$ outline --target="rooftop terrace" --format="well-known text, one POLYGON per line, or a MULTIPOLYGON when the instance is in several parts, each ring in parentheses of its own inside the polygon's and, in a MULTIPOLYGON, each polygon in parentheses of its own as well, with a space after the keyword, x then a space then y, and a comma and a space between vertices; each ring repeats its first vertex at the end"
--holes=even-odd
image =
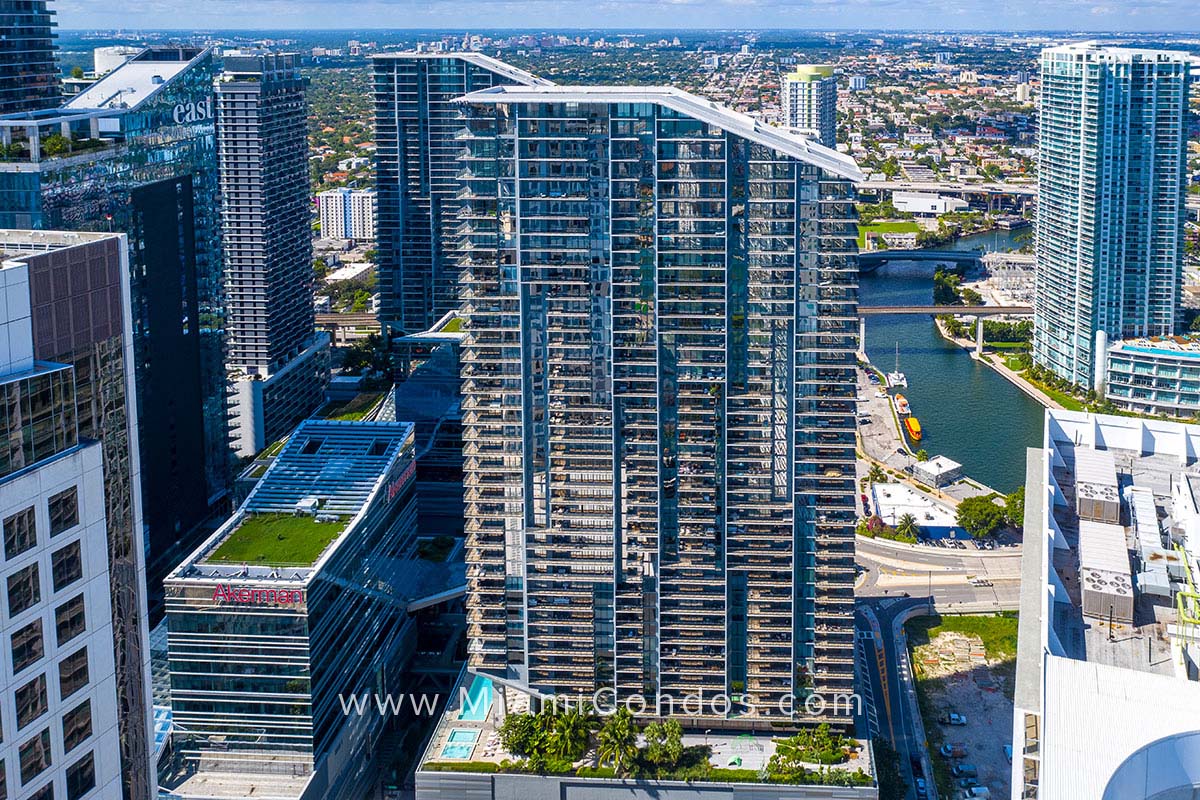
POLYGON ((226 563, 289 567, 308 567, 315 563, 326 548, 346 528, 348 517, 337 517, 332 520, 322 520, 306 514, 292 515, 276 513, 248 514, 217 548, 204 558, 204 563, 226 563))

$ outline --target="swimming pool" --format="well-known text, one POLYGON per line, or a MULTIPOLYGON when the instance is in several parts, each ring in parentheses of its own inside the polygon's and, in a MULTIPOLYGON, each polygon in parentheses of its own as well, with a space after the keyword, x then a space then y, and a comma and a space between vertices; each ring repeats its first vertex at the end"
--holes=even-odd
POLYGON ((449 743, 444 746, 441 754, 443 758, 454 759, 470 759, 475 745, 472 743, 449 743))
POLYGON ((473 729, 469 729, 455 728, 450 731, 447 742, 459 744, 468 743, 473 744, 477 742, 480 731, 473 729))
POLYGON ((475 675, 462 704, 458 718, 465 721, 482 721, 487 718, 493 699, 493 685, 490 679, 480 675, 475 675))

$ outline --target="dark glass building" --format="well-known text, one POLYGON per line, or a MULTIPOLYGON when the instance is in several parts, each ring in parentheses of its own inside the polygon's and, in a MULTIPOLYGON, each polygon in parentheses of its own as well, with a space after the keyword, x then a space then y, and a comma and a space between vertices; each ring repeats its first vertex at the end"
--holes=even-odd
POLYGON ((862 176, 851 158, 679 90, 657 87, 501 87, 472 93, 458 139, 464 176, 458 253, 463 270, 465 337, 461 360, 470 669, 540 697, 612 691, 619 702, 641 697, 648 708, 694 696, 738 695, 746 706, 733 716, 707 708, 684 724, 752 727, 767 721, 851 723, 846 709, 809 710, 809 697, 844 698, 854 692, 854 581, 857 264, 853 182, 862 176))
POLYGON ((128 234, 134 352, 151 611, 160 605, 162 576, 203 536, 199 528, 226 492, 230 467, 224 351, 224 311, 214 115, 212 88, 217 71, 210 51, 191 48, 149 48, 56 110, 0 117, 0 139, 7 157, 0 161, 0 227, 121 232, 128 234))
POLYGON ((463 144, 455 137, 462 127, 461 109, 452 102, 468 92, 504 84, 533 85, 550 83, 492 58, 476 53, 399 53, 374 57, 378 268, 380 299, 379 318, 386 332, 410 334, 428 330, 448 312, 459 308, 459 265, 447 248, 461 222, 458 215, 461 204, 459 174, 463 167, 457 159, 463 144))
POLYGON ((46 0, 0 0, 0 114, 55 108, 60 103, 61 88, 59 72, 55 58, 54 12, 48 9, 46 0))

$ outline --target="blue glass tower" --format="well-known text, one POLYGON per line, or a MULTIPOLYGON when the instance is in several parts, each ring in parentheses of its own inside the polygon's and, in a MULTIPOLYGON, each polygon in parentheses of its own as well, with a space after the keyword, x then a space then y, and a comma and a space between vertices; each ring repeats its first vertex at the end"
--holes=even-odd
POLYGON ((1036 362, 1077 385, 1091 388, 1102 376, 1103 342, 1137 336, 1160 336, 1174 334, 1180 300, 1182 274, 1189 71, 1189 54, 1076 44, 1048 49, 1042 53, 1037 225, 1036 236, 1037 261, 1033 355, 1036 362))

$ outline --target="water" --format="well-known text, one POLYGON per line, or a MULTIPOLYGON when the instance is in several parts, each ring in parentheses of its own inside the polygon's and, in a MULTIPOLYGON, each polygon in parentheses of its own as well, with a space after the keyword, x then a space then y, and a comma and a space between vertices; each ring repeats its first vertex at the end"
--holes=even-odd
MULTIPOLYGON (((966 475, 999 491, 1009 493, 1024 482, 1026 448, 1041 444, 1044 408, 990 368, 972 359, 966 351, 940 338, 931 317, 898 315, 867 318, 867 352, 873 364, 885 373, 894 369, 896 346, 899 342, 899 366, 908 378, 909 388, 903 391, 922 427, 923 438, 919 445, 933 455, 941 454, 963 464, 966 475)), ((860 279, 860 305, 931 305, 934 263, 890 262, 860 279)), ((1004 250, 1017 247, 1021 231, 998 231, 962 238, 950 246, 954 249, 1004 250)))

